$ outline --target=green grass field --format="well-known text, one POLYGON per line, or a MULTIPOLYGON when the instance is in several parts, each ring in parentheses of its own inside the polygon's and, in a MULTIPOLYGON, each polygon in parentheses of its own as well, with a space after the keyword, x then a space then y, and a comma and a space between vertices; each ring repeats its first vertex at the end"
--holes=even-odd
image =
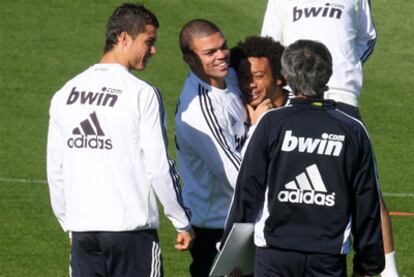
MULTIPOLYGON (((49 102, 54 92, 76 74, 98 61, 102 52, 106 20, 113 10, 121 1, 74 0, 70 1, 56 0, 50 1, 0 0, 0 227, 0 276, 67 276, 69 245, 67 237, 60 228, 51 211, 47 186, 45 182, 45 153, 49 102)), ((414 172, 411 168, 414 164, 414 129, 412 107, 414 103, 414 96, 410 89, 414 87, 414 79, 411 75, 414 71, 414 37, 412 13, 414 5, 412 0, 372 1, 378 36, 376 51, 365 66, 365 81, 361 102, 361 111, 369 130, 376 151, 385 201, 390 211, 414 212, 414 172)), ((177 38, 181 26, 190 19, 203 17, 214 21, 223 31, 231 46, 248 35, 258 34, 267 0, 252 1, 246 0, 146 0, 146 5, 157 14, 161 24, 158 36, 158 53, 151 61, 146 71, 137 75, 156 86, 162 91, 168 114, 169 139, 173 143, 173 115, 177 98, 186 75, 187 69, 181 59, 177 38)), ((410 234, 414 228, 414 217, 394 216, 392 220, 399 269, 402 276, 414 276, 413 241, 410 234)), ((162 218, 160 233, 166 276, 188 276, 187 268, 190 261, 188 253, 177 252, 173 249, 175 233, 169 222, 162 218)), ((174 153, 174 144, 170 142, 170 153, 174 153)))

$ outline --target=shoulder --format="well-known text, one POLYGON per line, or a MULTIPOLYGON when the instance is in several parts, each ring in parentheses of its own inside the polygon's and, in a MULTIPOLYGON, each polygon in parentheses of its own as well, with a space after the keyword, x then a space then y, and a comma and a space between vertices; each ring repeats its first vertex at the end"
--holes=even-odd
POLYGON ((211 105, 212 101, 210 97, 211 88, 202 82, 193 74, 189 73, 184 83, 179 99, 177 109, 177 113, 182 113, 186 112, 187 113, 192 112, 190 113, 201 111, 202 108, 208 105, 211 105))

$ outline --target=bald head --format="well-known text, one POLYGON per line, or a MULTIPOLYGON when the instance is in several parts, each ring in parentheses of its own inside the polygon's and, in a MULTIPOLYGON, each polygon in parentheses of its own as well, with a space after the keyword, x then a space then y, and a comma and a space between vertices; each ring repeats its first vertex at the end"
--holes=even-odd
POLYGON ((203 19, 194 19, 184 25, 180 33, 179 38, 179 42, 181 50, 183 55, 188 54, 192 52, 192 42, 194 38, 199 37, 204 37, 209 36, 215 33, 221 33, 220 29, 213 23, 207 20, 203 19))

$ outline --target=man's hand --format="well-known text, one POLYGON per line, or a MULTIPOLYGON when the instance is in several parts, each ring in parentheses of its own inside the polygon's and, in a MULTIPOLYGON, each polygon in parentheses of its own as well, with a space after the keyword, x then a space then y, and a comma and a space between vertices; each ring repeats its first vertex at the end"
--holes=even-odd
POLYGON ((177 235, 176 241, 177 243, 175 246, 176 249, 181 251, 188 250, 190 249, 194 238, 194 234, 192 230, 189 231, 181 232, 180 231, 177 235))
POLYGON ((274 107, 270 99, 267 98, 262 102, 255 108, 249 105, 247 105, 248 116, 249 116, 251 124, 254 125, 263 113, 274 107))

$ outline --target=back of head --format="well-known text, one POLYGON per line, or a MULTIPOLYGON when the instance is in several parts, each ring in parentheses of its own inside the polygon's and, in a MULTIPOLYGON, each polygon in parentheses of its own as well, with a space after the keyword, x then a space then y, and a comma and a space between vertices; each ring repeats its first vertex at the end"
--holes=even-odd
POLYGON ((106 41, 104 49, 104 53, 108 52, 116 45, 118 41, 118 36, 123 32, 127 32, 133 39, 140 33, 144 32, 146 25, 152 25, 158 28, 159 24, 158 20, 152 12, 145 8, 143 4, 124 3, 116 9, 108 20, 107 24, 106 37, 106 41))
POLYGON ((179 37, 179 42, 180 48, 183 54, 184 55, 192 53, 192 42, 193 38, 198 37, 202 37, 209 36, 217 32, 221 33, 220 29, 213 23, 207 20, 203 19, 194 19, 184 25, 180 32, 179 37))
POLYGON ((282 73, 296 96, 300 95, 313 98, 323 98, 323 93, 328 89, 327 84, 332 74, 332 58, 330 53, 326 46, 322 43, 310 40, 298 40, 286 48, 282 56, 282 73))
POLYGON ((283 79, 281 72, 281 57, 285 48, 281 44, 270 37, 251 36, 246 38, 243 42, 239 42, 236 47, 231 49, 231 59, 230 64, 237 72, 241 61, 246 59, 250 57, 261 58, 267 58, 272 70, 272 74, 275 79, 283 79))

